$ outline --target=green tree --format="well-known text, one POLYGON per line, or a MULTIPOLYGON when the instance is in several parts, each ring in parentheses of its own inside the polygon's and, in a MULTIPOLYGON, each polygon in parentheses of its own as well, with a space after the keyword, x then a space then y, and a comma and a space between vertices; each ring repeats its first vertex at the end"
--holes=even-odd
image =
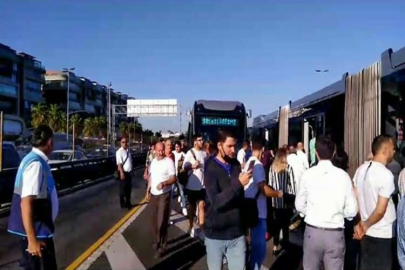
POLYGON ((131 136, 131 138, 132 140, 136 140, 135 136, 134 138, 134 133, 136 133, 136 124, 134 123, 128 123, 128 128, 127 126, 128 132, 131 136))
POLYGON ((50 127, 55 131, 63 131, 63 130, 65 126, 66 114, 62 112, 56 104, 51 104, 49 108, 48 115, 48 122, 50 127))
POLYGON ((106 117, 96 117, 95 120, 97 127, 98 131, 98 135, 103 138, 106 138, 107 136, 107 121, 106 117))
POLYGON ((153 131, 149 130, 150 129, 145 129, 143 132, 144 135, 147 136, 153 136, 154 135, 153 131))
POLYGON ((162 137, 162 134, 160 130, 159 132, 155 132, 155 136, 158 138, 162 137))
POLYGON ((136 133, 141 134, 139 133, 143 132, 143 127, 141 123, 140 122, 136 122, 135 125, 136 133))
POLYGON ((76 137, 80 135, 82 130, 82 120, 78 114, 75 114, 71 116, 69 120, 70 120, 70 130, 73 131, 73 124, 75 127, 75 135, 76 137))
POLYGON ((84 120, 84 127, 83 132, 85 137, 93 137, 98 135, 98 130, 97 121, 93 118, 89 117, 84 120))
POLYGON ((119 124, 119 128, 121 132, 121 136, 127 136, 128 134, 128 123, 124 122, 120 122, 119 124))
POLYGON ((35 128, 42 124, 48 124, 48 108, 45 104, 41 103, 40 103, 33 107, 32 112, 32 119, 31 123, 34 128, 35 128))

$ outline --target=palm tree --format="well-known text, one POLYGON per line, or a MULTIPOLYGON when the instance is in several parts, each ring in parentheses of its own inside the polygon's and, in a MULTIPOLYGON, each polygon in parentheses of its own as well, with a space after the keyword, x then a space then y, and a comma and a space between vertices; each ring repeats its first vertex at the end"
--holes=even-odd
POLYGON ((140 122, 136 122, 135 125, 136 133, 140 133, 139 134, 143 131, 143 127, 141 123, 140 122))
POLYGON ((70 117, 70 129, 73 129, 73 124, 75 127, 75 134, 74 134, 76 137, 80 135, 82 127, 82 120, 78 114, 75 114, 70 117))
POLYGON ((130 135, 135 133, 136 135, 136 124, 134 123, 129 123, 128 126, 128 132, 132 139, 135 140, 136 140, 135 135, 133 136, 130 135))
POLYGON ((120 122, 122 123, 119 123, 119 128, 121 132, 121 136, 127 136, 128 130, 128 123, 124 122, 120 122))
POLYGON ((48 115, 48 121, 49 125, 54 131, 58 131, 62 130, 65 124, 66 115, 61 111, 60 111, 58 106, 55 104, 51 104, 49 108, 48 115))
POLYGON ((46 105, 42 103, 40 103, 33 107, 32 112, 32 120, 31 122, 33 127, 35 128, 42 124, 47 124, 48 122, 48 109, 46 105))
POLYGON ((97 123, 95 119, 90 117, 88 118, 86 118, 84 122, 84 127, 83 132, 85 137, 90 137, 97 136, 98 130, 97 123))
POLYGON ((158 138, 162 137, 162 135, 161 131, 157 131, 159 132, 155 132, 155 136, 158 138))
POLYGON ((95 120, 98 131, 99 136, 103 138, 106 138, 107 136, 107 121, 106 117, 96 117, 95 120))
POLYGON ((144 135, 147 136, 153 136, 154 133, 152 133, 154 132, 148 129, 145 129, 143 132, 144 135))

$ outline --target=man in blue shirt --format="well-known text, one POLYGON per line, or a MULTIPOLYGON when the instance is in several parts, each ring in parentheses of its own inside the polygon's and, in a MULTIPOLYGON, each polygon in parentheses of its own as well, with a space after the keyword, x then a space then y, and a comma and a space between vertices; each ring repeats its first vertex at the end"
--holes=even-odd
POLYGON ((8 232, 20 238, 22 255, 21 266, 25 269, 42 269, 46 270, 51 269, 57 269, 54 244, 53 240, 54 226, 54 221, 58 212, 58 200, 54 180, 48 163, 48 157, 51 153, 53 149, 53 133, 50 126, 42 125, 35 129, 33 136, 33 150, 22 160, 17 173, 8 226, 8 232))

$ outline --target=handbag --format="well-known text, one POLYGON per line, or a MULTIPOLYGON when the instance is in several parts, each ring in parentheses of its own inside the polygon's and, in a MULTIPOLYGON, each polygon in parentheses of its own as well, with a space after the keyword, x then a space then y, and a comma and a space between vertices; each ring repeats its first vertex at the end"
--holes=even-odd
MULTIPOLYGON (((117 181, 120 181, 121 179, 120 175, 120 171, 118 169, 115 171, 115 175, 114 176, 117 181)), ((125 164, 129 157, 129 153, 127 151, 127 156, 122 165, 124 167, 125 164)))

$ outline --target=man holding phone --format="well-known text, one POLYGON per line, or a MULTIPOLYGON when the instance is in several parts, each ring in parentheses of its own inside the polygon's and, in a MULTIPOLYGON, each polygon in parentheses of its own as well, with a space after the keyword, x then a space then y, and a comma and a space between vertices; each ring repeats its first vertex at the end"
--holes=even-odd
POLYGON ((166 251, 167 241, 167 232, 169 223, 170 211, 170 201, 171 185, 177 181, 174 163, 170 158, 164 156, 164 144, 160 142, 156 144, 156 158, 152 161, 149 172, 150 178, 150 188, 148 191, 147 195, 152 213, 152 225, 155 238, 154 241, 154 247, 156 250, 155 258, 159 258, 163 256, 166 251))
POLYGON ((244 171, 248 172, 252 172, 252 176, 250 179, 248 184, 244 187, 245 191, 245 198, 256 198, 259 217, 257 225, 250 229, 251 242, 250 265, 251 270, 261 269, 261 267, 266 255, 266 242, 267 220, 266 222, 267 214, 267 202, 266 197, 275 197, 282 198, 284 193, 280 190, 276 191, 266 184, 266 174, 263 165, 260 160, 263 153, 263 144, 259 141, 254 141, 252 144, 252 155, 246 163, 244 171))
POLYGON ((217 143, 218 151, 217 155, 213 158, 208 159, 204 171, 204 176, 206 191, 206 203, 205 242, 207 254, 207 260, 208 268, 212 270, 222 269, 223 257, 226 256, 229 270, 245 269, 246 251, 245 229, 242 220, 242 205, 244 201, 244 188, 248 183, 252 175, 250 171, 245 173, 241 173, 241 166, 235 157, 236 137, 230 131, 220 130, 217 143))

